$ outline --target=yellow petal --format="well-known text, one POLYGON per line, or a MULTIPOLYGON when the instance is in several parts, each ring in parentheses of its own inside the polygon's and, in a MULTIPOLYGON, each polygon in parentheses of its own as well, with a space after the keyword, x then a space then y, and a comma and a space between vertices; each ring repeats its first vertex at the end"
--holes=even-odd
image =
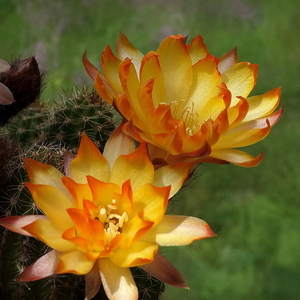
POLYGON ((126 155, 120 155, 116 160, 111 171, 111 175, 110 182, 115 183, 120 186, 126 181, 130 178, 133 192, 138 189, 142 186, 148 183, 152 182, 154 174, 154 168, 148 157, 146 148, 146 144, 141 144, 133 153, 126 155), (143 174, 143 176, 140 175, 143 174))
POLYGON ((218 86, 221 82, 221 76, 217 68, 218 60, 213 56, 208 54, 205 58, 196 63, 192 68, 193 75, 191 88, 189 93, 188 98, 185 103, 185 107, 189 107, 195 111, 198 115, 198 116, 202 118, 202 109, 206 104, 208 100, 217 96, 220 92, 218 86))
POLYGON ((244 167, 253 167, 258 165, 261 161, 263 157, 263 154, 258 155, 260 156, 254 157, 247 153, 243 151, 235 149, 219 149, 217 150, 213 150, 210 156, 213 158, 219 159, 219 160, 227 162, 244 167))
MULTIPOLYGON (((137 241, 153 226, 153 222, 144 219, 142 213, 135 215, 129 219, 129 220, 124 227, 124 232, 122 233, 124 236, 120 242, 120 248, 124 249, 129 247, 130 245, 131 244, 137 241)), ((122 235, 118 235, 117 237, 121 236, 122 235)))
POLYGON ((92 193, 90 188, 88 184, 79 184, 75 182, 72 178, 66 177, 62 177, 62 181, 67 188, 72 197, 72 198, 74 202, 74 207, 76 207, 82 209, 83 205, 83 199, 92 200, 92 193))
POLYGON ((240 100, 236 97, 240 96, 246 99, 252 90, 256 83, 257 74, 258 70, 258 65, 252 64, 245 62, 241 62, 236 64, 227 70, 222 74, 222 78, 227 87, 231 91, 232 97, 232 101, 231 106, 234 106, 240 100))
POLYGON ((206 56, 208 51, 205 45, 201 36, 199 35, 192 40, 190 45, 187 46, 188 51, 190 56, 192 60, 192 65, 193 65, 206 56))
POLYGON ((206 222, 200 219, 192 217, 183 216, 179 216, 165 215, 163 219, 157 226, 153 228, 149 231, 143 236, 142 240, 159 244, 161 246, 177 246, 186 245, 191 243, 196 240, 207 238, 215 236, 215 235, 206 222))
POLYGON ((135 212, 143 211, 143 219, 151 221, 155 224, 159 223, 162 219, 165 213, 168 203, 169 195, 171 187, 170 186, 162 187, 156 187, 150 184, 148 184, 143 186, 138 190, 134 193, 133 204, 133 208, 135 212))
POLYGON ((56 269, 56 273, 58 274, 71 273, 79 275, 84 275, 90 272, 94 265, 95 261, 91 261, 87 259, 86 254, 80 251, 74 251, 61 253, 59 256, 60 261, 59 262, 56 269))
POLYGON ((157 54, 159 55, 160 64, 164 78, 164 81, 166 93, 166 103, 169 104, 174 101, 178 103, 183 99, 186 99, 188 95, 190 89, 192 77, 192 62, 186 46, 185 46, 183 41, 184 37, 180 36, 174 36, 168 37, 162 42, 157 50, 157 54))
POLYGON ((132 61, 134 65, 137 74, 139 74, 140 66, 143 55, 140 51, 131 44, 127 38, 123 33, 120 33, 119 38, 117 44, 117 54, 120 60, 124 60, 129 57, 132 61))
POLYGON ((131 106, 137 118, 141 120, 144 120, 145 116, 143 111, 137 98, 139 87, 140 85, 137 73, 132 62, 128 59, 127 59, 121 63, 119 67, 119 74, 122 86, 123 92, 123 93, 127 96, 131 106))
POLYGON ((256 119, 267 116, 275 110, 279 104, 280 98, 280 94, 281 90, 280 88, 276 88, 262 95, 254 96, 247 98, 248 104, 249 102, 249 110, 244 120, 244 121, 248 121, 256 119))
POLYGON ((113 255, 109 259, 117 266, 124 268, 135 267, 153 261, 155 255, 158 250, 158 245, 153 243, 138 241, 133 243, 127 248, 123 249, 119 248, 115 250, 113 255))
POLYGON ((94 86, 98 94, 106 101, 110 104, 112 104, 116 95, 116 94, 108 80, 108 79, 99 72, 98 72, 94 81, 94 86))
POLYGON ((213 149, 232 148, 237 148, 247 146, 256 143, 266 137, 269 133, 271 129, 268 120, 263 120, 259 121, 255 120, 246 123, 242 126, 237 127, 233 130, 228 132, 225 136, 224 134, 213 147, 213 149))
POLYGON ((37 205, 44 213, 56 226, 62 230, 65 230, 73 224, 67 212, 68 208, 74 207, 74 203, 68 198, 65 195, 62 191, 53 186, 41 185, 36 185, 28 182, 24 183, 31 193, 34 200, 37 205))
POLYGON ((67 190, 63 184, 62 185, 61 178, 65 176, 58 170, 54 167, 50 165, 40 163, 32 159, 28 158, 22 158, 30 180, 30 182, 36 184, 51 185, 56 187, 65 193, 66 196, 70 196, 67 190))
POLYGON ((183 164, 177 163, 179 164, 173 164, 162 167, 155 171, 153 180, 152 185, 160 187, 169 186, 171 186, 171 190, 170 193, 169 198, 176 194, 180 188, 181 188, 189 173, 190 167, 191 169, 191 164, 183 164))
MULTIPOLYGON (((155 107, 159 105, 162 101, 166 103, 166 93, 163 74, 160 66, 159 59, 157 53, 156 53, 152 51, 145 55, 142 61, 140 78, 141 86, 146 84, 149 80, 154 80, 153 85, 152 96, 153 104, 155 107)), ((139 100, 142 101, 142 99, 139 100)))
POLYGON ((75 249, 75 247, 74 243, 72 243, 62 238, 62 235, 63 231, 48 219, 40 219, 24 227, 24 229, 31 233, 32 235, 40 240, 51 248, 60 251, 64 252, 65 251, 71 251, 75 249))
POLYGON ((228 117, 229 127, 233 128, 234 127, 244 120, 249 110, 249 105, 247 99, 240 97, 239 96, 239 101, 237 102, 235 106, 232 106, 227 109, 228 117))
POLYGON ((120 186, 114 183, 105 183, 94 178, 95 177, 88 176, 87 178, 91 191, 94 205, 99 206, 104 206, 111 205, 115 193, 120 193, 121 191, 120 186))
POLYGON ((130 270, 129 268, 121 268, 115 265, 111 262, 109 258, 98 259, 98 265, 99 267, 101 280, 106 294, 109 300, 138 300, 138 291, 130 270))
POLYGON ((86 134, 83 134, 81 140, 77 156, 70 162, 69 167, 69 171, 70 177, 78 183, 87 183, 86 176, 89 175, 94 177, 102 181, 107 182, 109 179, 110 173, 110 169, 109 164, 94 143, 90 140, 86 134))
MULTIPOLYGON (((138 92, 138 100, 140 104, 141 109, 142 109, 145 116, 147 116, 148 112, 154 109, 154 107, 158 105, 159 105, 159 103, 156 105, 154 104, 155 100, 153 98, 154 94, 153 93, 154 83, 155 83, 154 79, 151 79, 141 86, 138 92)), ((137 123, 136 126, 137 126, 141 129, 143 129, 147 127, 148 126, 143 126, 144 124, 140 123, 142 124, 137 123)), ((135 121, 135 117, 130 118, 134 121, 135 121)), ((162 98, 159 99, 162 100, 162 98)))
POLYGON ((135 149, 135 145, 133 139, 127 135, 123 133, 122 129, 122 125, 121 125, 115 129, 107 141, 104 149, 103 154, 105 158, 109 163, 111 168, 112 167, 117 157, 121 155, 124 155, 132 153, 135 149))
POLYGON ((122 93, 122 88, 120 80, 118 73, 118 69, 121 62, 121 60, 114 56, 113 52, 109 46, 107 46, 103 52, 102 55, 102 59, 101 61, 102 65, 102 69, 106 77, 102 78, 100 75, 100 80, 101 78, 106 88, 107 93, 113 97, 115 97, 118 93, 122 93), (108 80, 109 85, 108 86, 104 80, 102 79, 107 78, 108 80), (113 94, 109 89, 109 87, 111 87, 113 92, 113 94))
POLYGON ((201 116, 201 121, 205 121, 204 122, 210 119, 214 121, 220 115, 222 111, 226 109, 226 104, 223 97, 223 94, 219 94, 219 95, 207 100, 206 104, 202 107, 201 116))

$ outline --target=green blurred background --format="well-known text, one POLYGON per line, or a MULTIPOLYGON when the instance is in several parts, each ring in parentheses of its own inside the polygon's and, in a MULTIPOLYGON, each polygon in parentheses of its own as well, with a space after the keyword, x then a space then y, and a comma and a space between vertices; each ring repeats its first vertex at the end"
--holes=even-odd
POLYGON ((192 38, 197 34, 201 34, 210 52, 217 57, 238 46, 239 60, 259 64, 259 77, 253 94, 262 93, 282 85, 282 103, 285 107, 285 114, 265 140, 254 146, 248 147, 247 151, 254 155, 265 152, 264 160, 258 167, 247 169, 231 165, 203 165, 196 172, 196 180, 171 203, 170 213, 191 215, 205 219, 219 236, 211 239, 199 241, 184 247, 162 248, 163 252, 183 274, 190 287, 190 291, 169 287, 161 299, 215 300, 257 299, 266 300, 271 299, 300 300, 300 192, 299 151, 300 129, 299 125, 300 109, 300 29, 299 2, 295 0, 219 0, 214 1, 200 0, 157 0, 153 1, 139 0, 92 0, 70 1, 54 0, 50 1, 36 0, 0 0, 0 57, 7 60, 19 56, 24 58, 35 55, 42 69, 48 71, 47 84, 41 99, 48 102, 74 87, 92 86, 92 82, 85 73, 81 61, 82 54, 87 50, 89 59, 97 65, 103 48, 109 43, 114 49, 119 32, 123 31, 135 46, 144 53, 156 49, 160 41, 168 35, 181 33, 192 38))

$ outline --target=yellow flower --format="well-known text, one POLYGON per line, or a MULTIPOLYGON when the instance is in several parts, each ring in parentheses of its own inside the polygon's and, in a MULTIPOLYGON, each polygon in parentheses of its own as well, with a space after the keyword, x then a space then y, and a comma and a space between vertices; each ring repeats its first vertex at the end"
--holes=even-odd
POLYGON ((194 217, 165 215, 168 199, 178 191, 187 177, 190 165, 186 164, 177 164, 155 170, 147 155, 146 144, 141 144, 135 151, 133 139, 123 133, 118 127, 108 141, 103 156, 87 135, 83 135, 76 158, 66 156, 65 165, 66 176, 52 166, 39 163, 26 157, 24 161, 30 180, 26 185, 38 207, 43 211, 44 215, 12 216, 0 219, 0 225, 20 234, 36 237, 53 249, 24 270, 16 279, 22 281, 33 281, 55 274, 70 273, 86 275, 86 299, 93 298, 102 283, 109 299, 138 299, 138 292, 129 268, 139 266, 169 284, 181 287, 187 287, 181 275, 158 251, 159 246, 187 245, 195 240, 214 236, 207 223, 194 217))
POLYGON ((279 103, 280 93, 280 87, 261 95, 248 97, 256 82, 258 66, 247 62, 237 62, 236 49, 232 50, 219 59, 209 54, 200 36, 193 39, 190 44, 186 46, 186 40, 182 35, 170 36, 163 40, 156 52, 152 51, 144 55, 130 43, 124 34, 120 34, 117 44, 117 57, 108 45, 103 52, 101 62, 103 74, 98 71, 87 59, 84 54, 83 61, 87 72, 94 81, 94 85, 100 96, 110 103, 117 109, 127 122, 123 126, 123 131, 139 142, 146 141, 148 145, 150 158, 155 162, 162 164, 177 161, 184 161, 224 163, 229 162, 238 165, 248 167, 257 165, 262 160, 262 155, 255 157, 235 148, 239 148, 256 143, 267 136, 271 128, 275 124, 282 114, 282 109, 274 112, 279 103))

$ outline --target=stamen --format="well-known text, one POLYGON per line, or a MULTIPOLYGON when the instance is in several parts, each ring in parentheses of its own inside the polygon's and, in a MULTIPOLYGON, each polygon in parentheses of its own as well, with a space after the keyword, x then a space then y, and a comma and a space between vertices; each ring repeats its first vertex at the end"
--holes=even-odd
POLYGON ((104 223, 106 220, 107 216, 107 212, 105 208, 103 207, 101 207, 99 211, 99 219, 101 223, 104 223))
POLYGON ((118 208, 116 204, 117 203, 117 199, 112 199, 112 204, 108 204, 107 206, 100 206, 99 205, 98 210, 91 210, 90 213, 91 218, 96 219, 97 219, 103 224, 104 230, 105 230, 108 242, 107 246, 109 246, 110 241, 115 237, 118 235, 122 233, 124 224, 128 221, 128 216, 126 212, 123 212, 121 216, 116 212, 118 208))

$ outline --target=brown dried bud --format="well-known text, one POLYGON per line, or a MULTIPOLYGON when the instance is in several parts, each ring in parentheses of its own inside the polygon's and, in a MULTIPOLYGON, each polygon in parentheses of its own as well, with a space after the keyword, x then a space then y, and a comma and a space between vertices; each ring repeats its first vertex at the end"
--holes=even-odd
POLYGON ((12 63, 9 69, 4 72, 0 74, 0 83, 1 83, 10 90, 12 94, 15 101, 8 105, 0 105, 0 124, 1 126, 5 125, 10 118, 15 115, 20 111, 25 108, 30 104, 34 102, 39 98, 42 88, 43 84, 42 84, 44 73, 41 74, 37 63, 34 57, 32 57, 27 59, 21 60, 18 59, 12 63))

